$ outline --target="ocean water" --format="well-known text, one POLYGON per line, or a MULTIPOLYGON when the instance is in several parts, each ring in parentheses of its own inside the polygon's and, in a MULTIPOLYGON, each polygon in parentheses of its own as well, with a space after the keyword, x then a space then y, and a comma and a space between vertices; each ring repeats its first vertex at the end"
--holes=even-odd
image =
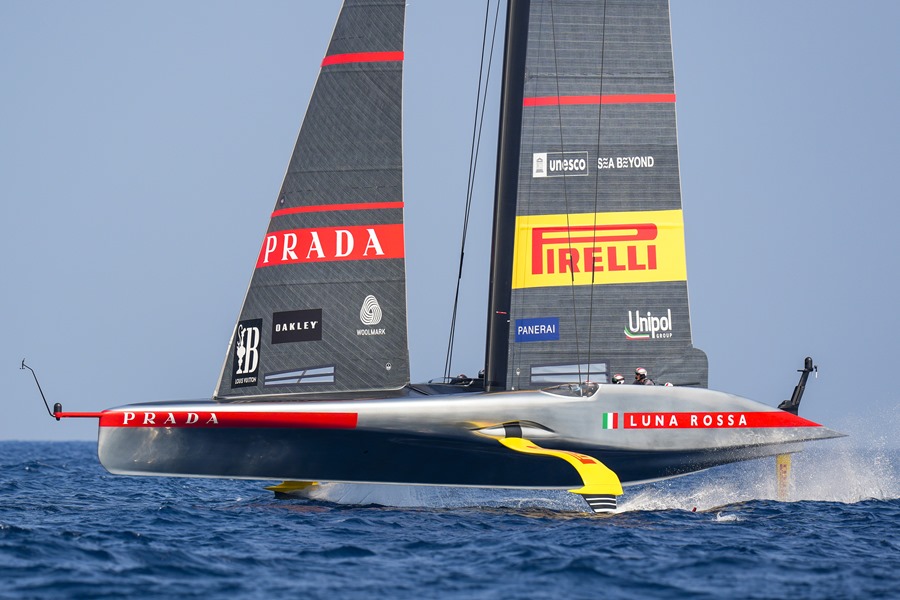
POLYGON ((0 442, 0 598, 213 597, 402 598, 900 598, 900 454, 895 450, 854 448, 837 440, 795 455, 792 501, 775 501, 774 460, 753 461, 659 483, 627 488, 617 515, 601 516, 585 513, 581 498, 562 492, 530 492, 386 486, 323 485, 312 499, 277 500, 262 487, 270 482, 111 476, 98 464, 94 443, 0 442))

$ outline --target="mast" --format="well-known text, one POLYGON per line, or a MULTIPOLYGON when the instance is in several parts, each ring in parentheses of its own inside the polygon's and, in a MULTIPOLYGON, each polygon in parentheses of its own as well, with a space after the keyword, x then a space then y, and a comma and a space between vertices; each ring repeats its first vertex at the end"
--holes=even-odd
POLYGON ((518 178, 521 141, 521 130, 530 3, 530 0, 509 0, 507 8, 506 39, 504 54, 496 183, 495 192, 494 225, 490 274, 485 369, 485 386, 487 391, 498 391, 506 389, 506 376, 508 360, 509 319, 518 178))

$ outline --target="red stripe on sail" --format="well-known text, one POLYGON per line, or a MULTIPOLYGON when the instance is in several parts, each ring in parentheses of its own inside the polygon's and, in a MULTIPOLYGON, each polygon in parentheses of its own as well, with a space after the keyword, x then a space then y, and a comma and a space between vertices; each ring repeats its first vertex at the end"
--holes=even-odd
POLYGON ((816 423, 783 411, 774 411, 770 412, 677 412, 623 413, 624 429, 709 429, 726 428, 731 429, 766 428, 822 427, 816 423))
POLYGON ((337 211, 370 210, 403 208, 404 202, 381 202, 379 203, 332 204, 326 205, 299 206, 275 210, 271 216, 276 217, 292 214, 303 213, 337 211))
POLYGON ((115 427, 160 428, 164 427, 185 428, 285 428, 310 429, 353 429, 357 427, 358 413, 247 412, 221 411, 192 411, 140 410, 105 411, 100 418, 100 427, 115 427))
POLYGON ((675 94, 632 94, 628 95, 613 95, 561 96, 525 97, 522 104, 526 107, 570 105, 629 104, 673 103, 677 100, 675 94))
POLYGON ((371 62, 381 62, 402 61, 404 58, 404 52, 400 51, 389 51, 387 52, 374 52, 352 53, 330 55, 325 57, 322 62, 322 67, 337 64, 341 64, 371 62))

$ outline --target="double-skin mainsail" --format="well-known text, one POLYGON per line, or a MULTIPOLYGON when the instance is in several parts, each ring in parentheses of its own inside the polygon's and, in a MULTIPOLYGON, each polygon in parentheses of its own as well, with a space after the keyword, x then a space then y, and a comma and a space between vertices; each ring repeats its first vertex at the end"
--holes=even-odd
POLYGON ((255 267, 214 396, 218 400, 231 400, 259 396, 398 390, 409 382, 403 220, 401 99, 405 5, 404 0, 346 1, 339 15, 255 267))
POLYGON ((631 373, 644 366, 658 382, 707 387, 706 354, 692 346, 678 158, 672 52, 668 0, 511 0, 509 6, 496 197, 486 376, 488 389, 531 389, 572 381, 608 381, 613 373, 631 373))

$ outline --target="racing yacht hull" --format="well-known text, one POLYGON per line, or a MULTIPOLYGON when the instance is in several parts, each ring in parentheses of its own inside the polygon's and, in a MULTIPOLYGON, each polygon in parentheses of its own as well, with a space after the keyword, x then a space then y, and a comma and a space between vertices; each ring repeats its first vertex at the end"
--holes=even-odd
POLYGON ((513 452, 497 441, 509 437, 528 438, 547 448, 593 456, 615 472, 623 484, 667 478, 733 462, 797 451, 805 441, 837 437, 841 434, 790 413, 729 394, 704 389, 586 384, 543 391, 453 394, 412 398, 294 402, 255 402, 251 404, 195 402, 132 405, 104 411, 100 416, 99 457, 104 467, 114 474, 185 476, 519 488, 568 489, 581 484, 580 474, 562 460, 513 452), (566 392, 585 390, 585 395, 562 395, 566 392))

